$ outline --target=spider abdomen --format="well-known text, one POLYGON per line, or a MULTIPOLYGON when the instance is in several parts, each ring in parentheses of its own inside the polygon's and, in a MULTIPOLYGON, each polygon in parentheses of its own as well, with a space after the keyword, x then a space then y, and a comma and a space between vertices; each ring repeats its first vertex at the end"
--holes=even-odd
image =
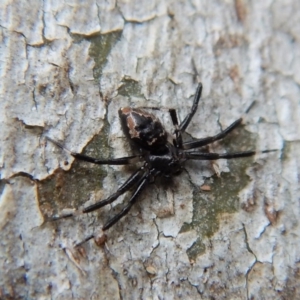
POLYGON ((127 137, 136 145, 141 148, 149 151, 152 153, 164 153, 168 151, 168 148, 166 147, 167 141, 167 133, 163 126, 157 117, 150 113, 144 110, 136 108, 124 107, 119 110, 119 114, 123 130, 127 137))

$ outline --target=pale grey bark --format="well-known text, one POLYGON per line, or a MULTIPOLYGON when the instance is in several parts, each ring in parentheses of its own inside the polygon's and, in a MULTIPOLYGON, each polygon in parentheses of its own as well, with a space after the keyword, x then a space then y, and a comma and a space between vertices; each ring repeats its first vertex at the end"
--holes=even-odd
MULTIPOLYGON (((234 0, 226 1, 64 1, 2 1, 0 5, 0 121, 1 125, 0 146, 1 183, 0 208, 0 298, 55 299, 199 299, 295 299, 300 297, 299 270, 300 236, 299 214, 300 145, 300 2, 295 0, 259 1, 234 0), (107 218, 119 209, 125 197, 97 213, 52 223, 43 223, 45 216, 104 198, 113 192, 134 170, 122 167, 97 167, 86 164, 70 164, 74 160, 44 139, 48 136, 63 141, 67 148, 80 152, 93 139, 86 153, 101 157, 127 155, 131 151, 121 131, 117 111, 123 105, 177 107, 181 121, 189 111, 198 81, 203 83, 204 89, 200 107, 187 131, 194 139, 214 134, 241 116, 254 99, 256 104, 245 117, 244 128, 230 138, 230 144, 215 143, 210 150, 218 152, 252 149, 280 149, 274 153, 232 163, 221 161, 213 165, 209 163, 189 163, 183 173, 170 185, 153 185, 141 196, 141 200, 125 218, 107 232, 108 240, 102 248, 89 241, 78 253, 73 245, 92 233, 97 233, 107 218), (200 190, 203 183, 211 192, 200 190), (220 171, 220 178, 213 174, 220 171)), ((168 115, 162 111, 160 115, 168 129, 173 130, 168 115)))

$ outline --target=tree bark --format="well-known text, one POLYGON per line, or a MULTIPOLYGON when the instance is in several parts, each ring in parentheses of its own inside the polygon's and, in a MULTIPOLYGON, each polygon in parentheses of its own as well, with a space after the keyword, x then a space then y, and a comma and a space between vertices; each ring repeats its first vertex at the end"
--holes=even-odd
MULTIPOLYGON (((300 2, 295 0, 273 1, 124 1, 75 1, 70 2, 42 1, 1 2, 0 7, 1 60, 0 101, 0 173, 0 299, 7 299, 139 299, 295 299, 300 297, 299 271, 300 233, 299 219, 300 143, 300 2), (222 141, 213 144, 208 150, 214 152, 279 149, 267 154, 258 154, 255 158, 212 162, 188 162, 183 172, 169 182, 162 180, 153 184, 140 196, 140 200, 122 220, 106 232, 108 240, 99 247, 92 240, 79 247, 74 245, 92 234, 100 237, 102 225, 122 208, 130 193, 96 212, 54 222, 45 222, 47 218, 71 208, 84 207, 110 195, 130 176, 136 167, 98 166, 76 161, 68 154, 46 140, 46 136, 61 141, 69 150, 100 158, 129 156, 132 151, 119 125, 118 108, 126 106, 150 106, 176 108, 181 121, 190 110, 199 80, 204 85, 200 105, 187 131, 186 140, 214 135, 242 116, 244 120, 242 126, 222 141)), ((173 129, 169 115, 164 110, 156 112, 170 133, 173 129)))

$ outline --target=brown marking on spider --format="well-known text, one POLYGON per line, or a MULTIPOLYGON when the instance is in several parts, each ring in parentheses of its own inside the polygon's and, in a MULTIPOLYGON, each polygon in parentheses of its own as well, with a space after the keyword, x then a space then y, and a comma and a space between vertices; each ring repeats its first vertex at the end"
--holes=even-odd
POLYGON ((205 184, 203 185, 199 188, 203 191, 207 192, 211 191, 211 186, 205 184))

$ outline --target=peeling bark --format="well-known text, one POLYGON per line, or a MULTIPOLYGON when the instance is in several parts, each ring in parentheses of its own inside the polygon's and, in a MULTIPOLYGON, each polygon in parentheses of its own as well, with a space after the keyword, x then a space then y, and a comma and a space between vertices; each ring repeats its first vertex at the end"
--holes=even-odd
MULTIPOLYGON (((0 4, 0 121, 1 125, 0 148, 0 270, 0 298, 89 299, 212 299, 296 299, 300 295, 299 272, 300 240, 299 236, 300 112, 300 2, 295 0, 275 1, 145 1, 97 1, 4 2, 0 4), (190 109, 198 80, 204 84, 202 103, 188 129, 188 136, 198 138, 213 135, 240 117, 255 99, 255 104, 244 119, 244 125, 222 142, 213 144, 209 150, 216 152, 255 149, 279 149, 274 153, 259 155, 253 159, 217 162, 217 166, 210 163, 188 163, 185 171, 168 184, 162 182, 150 186, 128 215, 107 232, 107 241, 99 248, 92 240, 76 250, 74 245, 93 233, 97 235, 108 216, 117 213, 128 198, 124 196, 98 212, 56 222, 44 222, 45 218, 68 209, 90 204, 109 195, 121 185, 135 168, 115 166, 100 167, 78 162, 45 140, 45 135, 61 141, 70 150, 97 157, 117 157, 129 155, 131 150, 121 130, 117 114, 120 106, 156 106, 177 108, 181 121, 190 109), (220 178, 215 173, 214 168, 220 172, 220 178)), ((167 113, 157 112, 168 129, 172 131, 171 121, 167 113)))

